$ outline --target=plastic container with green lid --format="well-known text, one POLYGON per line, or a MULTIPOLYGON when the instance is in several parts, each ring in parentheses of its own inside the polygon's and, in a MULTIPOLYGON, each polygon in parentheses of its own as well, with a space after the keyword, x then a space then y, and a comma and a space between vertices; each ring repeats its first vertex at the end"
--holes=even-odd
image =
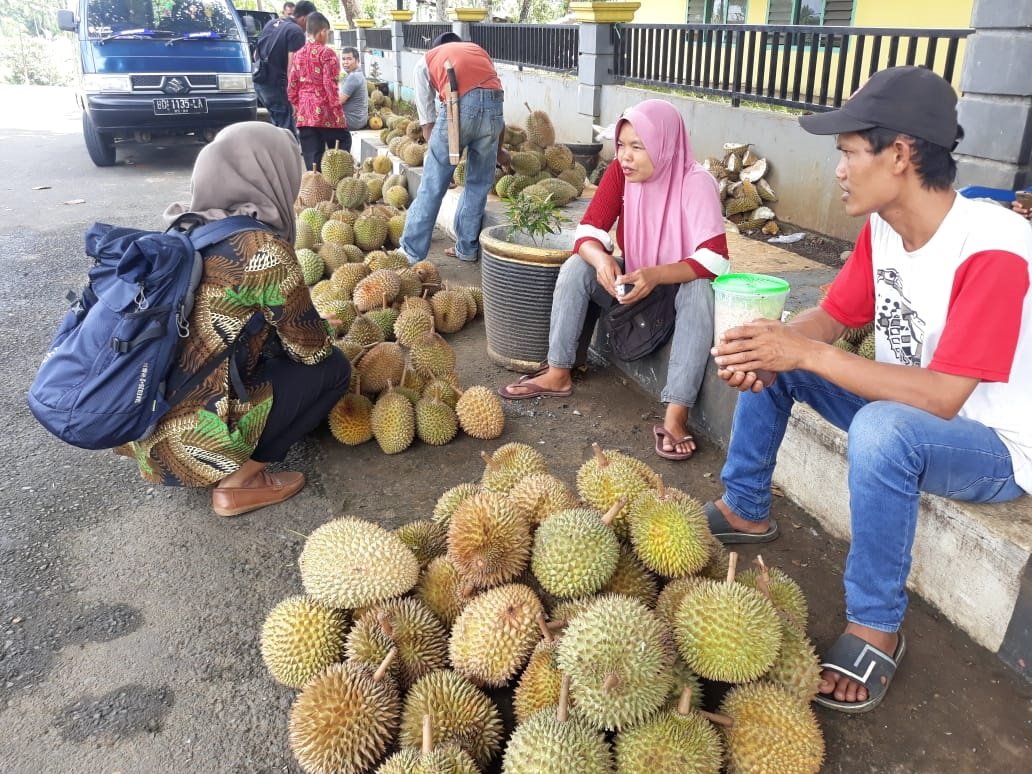
POLYGON ((735 273, 720 276, 713 281, 714 299, 714 345, 718 344, 721 335, 727 330, 759 318, 779 320, 790 290, 789 282, 771 275, 744 273, 735 273))

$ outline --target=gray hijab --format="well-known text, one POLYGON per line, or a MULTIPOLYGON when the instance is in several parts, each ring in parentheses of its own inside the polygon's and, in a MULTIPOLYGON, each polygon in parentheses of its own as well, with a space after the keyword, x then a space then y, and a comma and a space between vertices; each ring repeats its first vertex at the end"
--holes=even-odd
POLYGON ((212 142, 202 149, 196 160, 191 179, 191 201, 187 203, 174 203, 163 213, 167 223, 171 223, 187 213, 204 223, 235 215, 247 215, 257 218, 290 244, 294 243, 295 227, 294 202, 298 195, 304 167, 298 143, 291 132, 264 122, 250 121, 231 125, 220 131, 212 142))

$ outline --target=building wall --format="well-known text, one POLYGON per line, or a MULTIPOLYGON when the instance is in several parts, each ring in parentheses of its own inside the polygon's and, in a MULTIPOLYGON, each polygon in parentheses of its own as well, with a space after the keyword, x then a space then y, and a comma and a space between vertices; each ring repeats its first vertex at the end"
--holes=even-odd
MULTIPOLYGON (((857 0, 854 7, 854 26, 906 28, 968 28, 971 19, 974 0, 857 0)), ((687 0, 640 0, 641 7, 635 14, 634 23, 683 23, 686 16, 687 0)), ((747 24, 762 24, 766 23, 768 0, 748 0, 747 24)), ((1015 0, 1015 2, 1023 2, 1028 0, 1015 0)))

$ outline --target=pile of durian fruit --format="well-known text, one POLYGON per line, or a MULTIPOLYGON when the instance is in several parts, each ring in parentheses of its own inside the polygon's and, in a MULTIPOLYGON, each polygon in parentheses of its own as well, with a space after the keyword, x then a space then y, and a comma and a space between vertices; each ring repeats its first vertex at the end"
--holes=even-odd
POLYGON ((749 143, 730 142, 723 145, 724 159, 706 158, 701 165, 717 179, 724 208, 724 214, 742 233, 760 230, 765 234, 775 237, 780 231, 774 212, 769 204, 778 201, 775 191, 765 178, 769 171, 768 159, 757 156, 749 143))
POLYGON ((480 287, 446 287, 436 266, 427 259, 410 266, 404 252, 387 248, 398 246, 404 226, 408 194, 403 175, 388 175, 392 161, 382 154, 369 160, 369 171, 357 170, 349 152, 335 149, 325 152, 321 171, 305 172, 298 201, 296 252, 316 310, 334 322, 335 344, 349 359, 353 368, 352 390, 329 412, 329 426, 336 439, 347 445, 359 445, 375 438, 384 453, 393 454, 406 450, 417 438, 430 445, 442 445, 454 439, 460 427, 469 435, 483 439, 497 438, 504 430, 504 413, 495 392, 479 385, 462 390, 455 371, 456 353, 441 334, 455 333, 484 310, 480 287))
POLYGON ((270 612, 261 630, 262 658, 276 681, 299 690, 289 716, 289 744, 303 771, 397 774, 499 770, 506 774, 653 774, 739 772, 817 772, 824 758, 823 736, 809 703, 817 691, 820 667, 806 632, 807 604, 800 587, 784 573, 763 564, 736 573, 737 558, 712 538, 700 502, 665 484, 655 472, 632 456, 598 447, 577 472, 575 489, 550 473, 545 456, 527 444, 507 443, 489 455, 480 481, 459 484, 441 494, 431 514, 392 530, 347 515, 322 525, 309 535, 298 560, 304 594, 285 599, 270 612), (726 691, 716 713, 703 711, 704 693, 726 691), (511 704, 514 728, 507 728, 501 708, 511 704))

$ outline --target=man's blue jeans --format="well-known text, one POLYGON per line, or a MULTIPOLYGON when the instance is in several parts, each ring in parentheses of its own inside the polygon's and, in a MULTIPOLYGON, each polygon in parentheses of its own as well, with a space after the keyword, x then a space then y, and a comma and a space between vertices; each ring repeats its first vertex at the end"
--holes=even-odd
MULTIPOLYGON (((465 181, 454 220, 456 239, 455 251, 460 260, 474 261, 478 258, 480 229, 487 196, 493 185, 500 135, 504 127, 502 91, 487 89, 473 89, 460 98, 460 149, 466 149, 466 164, 465 181)), ((443 107, 439 112, 428 144, 420 186, 407 214, 401 247, 412 263, 425 259, 429 251, 433 230, 442 201, 456 168, 449 162, 446 112, 443 107)))
POLYGON ((254 84, 256 92, 269 113, 271 123, 275 126, 288 129, 296 136, 298 134, 296 126, 292 107, 288 100, 285 81, 281 84, 254 84))
POLYGON ((888 633, 899 630, 907 605, 906 587, 921 491, 963 501, 1000 502, 1018 498, 1025 492, 1015 483, 1010 453, 993 430, 977 422, 958 417, 947 421, 925 411, 895 402, 866 400, 806 371, 780 373, 772 386, 759 393, 742 393, 738 399, 727 457, 721 476, 725 488, 724 501, 737 516, 756 521, 768 518, 771 502, 770 485, 777 455, 794 401, 806 402, 831 423, 848 432, 848 473, 852 539, 845 570, 846 614, 848 621, 888 633))

